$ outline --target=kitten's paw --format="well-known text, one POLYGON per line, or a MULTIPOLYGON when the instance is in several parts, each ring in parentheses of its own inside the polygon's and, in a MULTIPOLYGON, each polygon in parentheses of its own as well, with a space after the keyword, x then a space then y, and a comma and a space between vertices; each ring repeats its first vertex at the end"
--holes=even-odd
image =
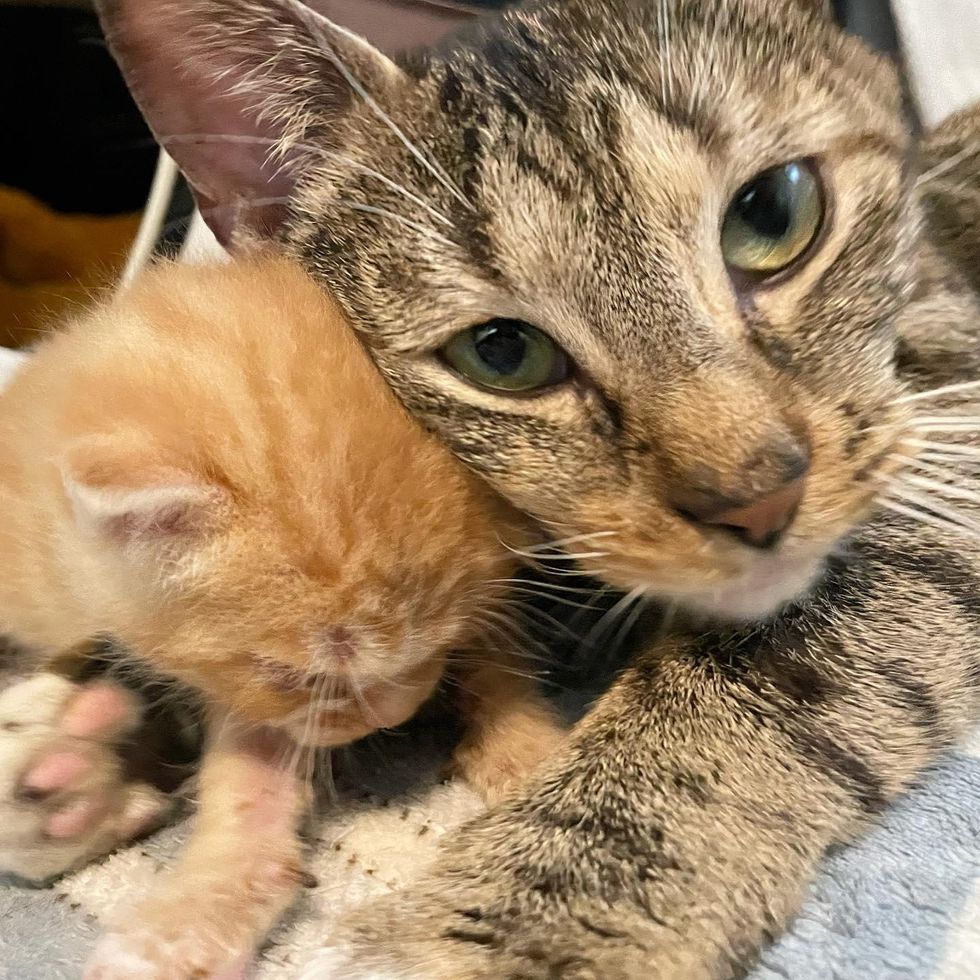
POLYGON ((120 740, 136 729, 142 717, 137 696, 104 681, 80 685, 52 673, 42 673, 12 686, 0 695, 0 870, 40 883, 103 855, 158 825, 170 812, 171 799, 150 785, 126 780, 118 748, 120 740))
POLYGON ((245 980, 249 960, 232 955, 227 948, 211 942, 203 935, 190 928, 181 934, 177 929, 138 929, 124 933, 108 934, 101 940, 85 971, 84 980, 245 980))

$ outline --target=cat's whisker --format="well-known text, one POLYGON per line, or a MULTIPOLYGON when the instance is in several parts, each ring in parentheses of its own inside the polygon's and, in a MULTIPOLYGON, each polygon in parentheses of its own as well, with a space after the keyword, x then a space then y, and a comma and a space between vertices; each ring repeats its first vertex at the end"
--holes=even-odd
POLYGON ((894 400, 893 404, 898 405, 927 400, 954 394, 977 392, 980 396, 980 380, 971 381, 947 385, 937 388, 905 395, 894 400))
POLYGON ((893 498, 905 504, 928 511, 942 518, 951 523, 980 532, 980 523, 968 514, 964 514, 955 508, 944 503, 927 494, 909 488, 900 480, 892 477, 884 476, 880 480, 889 487, 889 492, 893 498))
POLYGON ((915 189, 919 189, 925 184, 933 182, 939 177, 953 170, 974 155, 980 154, 980 141, 966 145, 958 152, 947 158, 932 168, 919 175, 914 185, 915 189))
POLYGON ((583 595, 592 595, 596 588, 567 586, 539 579, 511 578, 489 580, 487 584, 494 585, 517 586, 532 586, 550 591, 583 595))
POLYGON ((387 209, 344 198, 335 198, 335 202, 356 211, 387 218, 424 236, 432 239, 452 249, 457 248, 454 242, 430 228, 387 209))
POLYGON ((904 444, 912 448, 933 451, 967 459, 975 459, 980 460, 980 448, 963 444, 939 442, 912 438, 904 440, 904 444))
POLYGON ((534 561, 544 562, 557 561, 573 561, 583 559, 608 557, 608 552, 598 551, 570 553, 558 551, 553 553, 541 552, 536 553, 513 548, 509 548, 512 554, 534 561))
POLYGON ((603 659, 603 663, 608 663, 620 648, 639 618, 649 607, 653 600, 651 595, 644 594, 633 604, 632 609, 624 614, 622 623, 615 633, 603 659))
POLYGON ((543 600, 574 608, 589 608, 586 603, 579 602, 557 595, 543 591, 529 588, 522 588, 518 586, 513 586, 510 591, 520 596, 526 596, 543 600))
POLYGON ((576 640, 578 636, 564 624, 554 617, 527 602, 516 600, 514 604, 522 616, 523 615, 535 619, 539 622, 553 626, 560 632, 576 640))
MULTIPOLYGON (((930 459, 927 454, 918 455, 914 457, 894 453, 890 458, 910 469, 918 469, 932 474, 945 482, 953 480, 962 481, 965 474, 954 467, 937 465, 937 461, 930 459)), ((963 460, 957 460, 961 465, 963 460)))
MULTIPOLYGON (((976 457, 960 455, 927 452, 920 453, 916 458, 921 462, 935 463, 947 463, 955 466, 968 468, 969 471, 975 472, 980 465, 980 461, 976 457)), ((956 475, 961 478, 962 473, 956 475)), ((953 469, 949 472, 955 472, 953 469)))
POLYGON ((963 182, 954 183, 949 181, 941 180, 931 181, 928 191, 937 191, 945 195, 950 195, 958 198, 964 201, 973 201, 980 202, 980 190, 963 182))
POLYGON ((980 416, 937 415, 912 419, 909 424, 913 428, 921 432, 956 432, 969 431, 980 427, 980 416))
POLYGON ((581 642, 581 646, 586 647, 592 646, 604 636, 621 615, 625 615, 632 605, 644 596, 647 590, 644 586, 637 586, 618 600, 610 609, 606 611, 581 642))
MULTIPOLYGON (((455 226, 451 219, 422 198, 401 184, 379 171, 348 155, 304 142, 290 144, 296 148, 326 160, 335 161, 373 178, 424 210, 441 223, 451 228, 455 226)), ((208 142, 223 143, 237 143, 269 146, 273 152, 282 142, 272 138, 235 134, 192 133, 167 136, 161 142, 165 148, 171 144, 208 142)))
POLYGON ((900 477, 895 478, 894 483, 928 491, 934 491, 946 498, 962 500, 980 505, 980 493, 972 490, 943 481, 907 472, 900 477))
POLYGON ((671 43, 671 21, 668 0, 660 0, 658 11, 658 25, 662 43, 662 56, 660 60, 661 86, 661 97, 664 104, 668 104, 673 101, 674 94, 673 87, 673 73, 671 43))
POLYGON ((947 520, 936 516, 928 511, 913 507, 892 498, 886 496, 879 498, 878 504, 886 509, 924 525, 934 527, 942 531, 956 535, 963 535, 980 537, 980 527, 976 528, 965 526, 960 523, 947 520))
MULTIPOLYGON (((317 31, 321 38, 321 50, 333 64, 345 81, 375 116, 405 147, 420 164, 464 206, 472 212, 476 209, 445 171, 442 166, 410 139, 359 81, 344 61, 326 41, 322 39, 322 31, 317 31)), ((306 23, 320 17, 297 0, 286 0, 286 1, 306 23)))
POLYGON ((556 540, 549 540, 538 545, 533 545, 526 549, 527 552, 539 553, 548 549, 552 549, 559 550, 567 545, 584 541, 590 541, 599 538, 617 537, 618 532, 606 530, 606 531, 587 532, 556 540))

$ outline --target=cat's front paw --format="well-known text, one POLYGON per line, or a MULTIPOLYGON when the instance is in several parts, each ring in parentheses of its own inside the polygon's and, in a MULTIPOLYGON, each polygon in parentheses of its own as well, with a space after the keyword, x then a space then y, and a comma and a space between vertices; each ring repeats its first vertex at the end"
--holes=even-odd
POLYGON ((347 919, 339 934, 313 958, 301 976, 301 980, 487 980, 508 974, 493 956, 493 951, 482 947, 478 937, 471 942, 469 933, 480 930, 478 924, 447 905, 432 902, 409 889, 359 909, 347 919))
POLYGON ((142 718, 137 697, 110 683, 77 684, 53 673, 41 673, 8 687, 0 696, 0 869, 34 882, 43 882, 103 855, 158 825, 170 812, 171 800, 150 784, 128 781, 119 752, 120 741, 135 730, 142 718))

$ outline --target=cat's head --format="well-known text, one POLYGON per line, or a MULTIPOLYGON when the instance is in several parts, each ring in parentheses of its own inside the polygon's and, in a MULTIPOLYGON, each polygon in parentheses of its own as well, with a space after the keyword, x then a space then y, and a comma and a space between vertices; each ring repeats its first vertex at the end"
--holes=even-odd
POLYGON ((586 569, 625 589, 639 589, 723 616, 763 616, 806 589, 827 553, 868 513, 884 482, 903 418, 894 369, 894 320, 911 292, 910 255, 916 232, 898 87, 892 68, 839 31, 815 0, 669 0, 558 0, 519 7, 451 47, 397 64, 293 0, 214 0, 148 5, 117 0, 101 4, 109 36, 153 125, 185 167, 218 233, 275 233, 288 239, 313 272, 337 292, 399 397, 466 462, 520 507, 551 524, 586 569))
POLYGON ((72 399, 70 425, 76 433, 60 464, 83 557, 119 637, 152 666, 185 681, 256 722, 279 724, 302 742, 341 744, 406 720, 433 691, 451 654, 480 655, 472 649, 484 630, 496 632, 493 608, 517 562, 505 545, 520 539, 506 506, 405 413, 336 311, 301 272, 265 267, 246 263, 237 269, 161 271, 143 280, 113 306, 121 324, 98 377, 86 371, 87 403, 72 399), (313 355, 321 342, 331 346, 329 367, 313 355))

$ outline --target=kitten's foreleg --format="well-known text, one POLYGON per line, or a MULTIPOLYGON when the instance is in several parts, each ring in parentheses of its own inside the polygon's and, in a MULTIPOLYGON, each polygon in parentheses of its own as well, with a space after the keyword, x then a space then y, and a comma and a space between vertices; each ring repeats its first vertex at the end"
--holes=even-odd
POLYGON ((466 729, 453 757, 453 768, 490 802, 495 802, 520 786, 542 761, 554 753, 562 743, 566 734, 555 711, 539 691, 533 679, 519 673, 520 662, 514 657, 499 652, 487 655, 492 659, 458 671, 459 705, 466 729))
POLYGON ((216 715, 209 721, 209 738, 202 765, 197 823, 184 853, 157 891, 136 909, 127 909, 99 946, 85 976, 89 980, 182 980, 234 975, 292 902, 304 877, 299 827, 309 805, 309 787, 293 766, 294 745, 284 735, 269 729, 247 728, 233 719, 216 715))

